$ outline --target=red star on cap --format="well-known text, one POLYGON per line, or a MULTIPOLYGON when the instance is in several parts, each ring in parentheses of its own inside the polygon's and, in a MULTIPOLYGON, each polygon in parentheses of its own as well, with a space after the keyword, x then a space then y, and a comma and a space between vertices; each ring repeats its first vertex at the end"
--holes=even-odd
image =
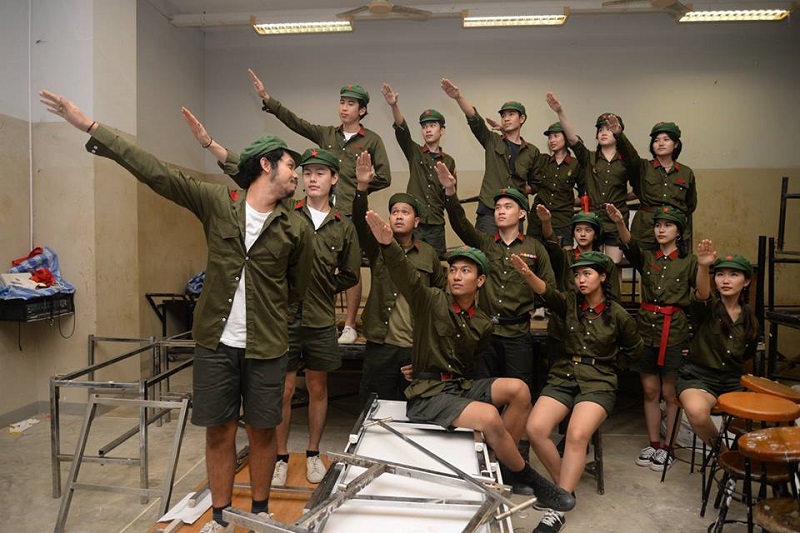
POLYGON ((318 155, 318 151, 316 150, 312 150, 311 154, 314 158, 315 157, 318 155))
POLYGON ((352 89, 353 87, 353 85, 352 84, 348 84, 348 89, 352 89))
POLYGON ((733 256, 731 255, 727 255, 726 258, 726 260, 732 260, 733 258, 733 256))
POLYGON ((669 212, 669 208, 668 206, 664 206, 663 208, 662 206, 662 211, 666 213, 669 212))
POLYGON ((425 113, 426 115, 430 115, 431 113, 431 111, 430 110, 426 110, 425 113))

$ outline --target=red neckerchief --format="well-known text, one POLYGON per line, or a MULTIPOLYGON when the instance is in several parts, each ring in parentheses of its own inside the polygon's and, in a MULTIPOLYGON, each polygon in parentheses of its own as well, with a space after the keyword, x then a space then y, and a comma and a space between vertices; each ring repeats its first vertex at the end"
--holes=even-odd
POLYGON ((658 250, 657 250, 655 255, 656 259, 661 259, 666 258, 670 260, 674 260, 674 259, 678 258, 678 249, 674 250, 668 254, 664 254, 662 250, 660 249, 658 250))
POLYGON ((462 314, 466 313, 471 319, 474 315, 476 309, 474 304, 467 310, 466 311, 462 310, 462 309, 457 302, 453 301, 452 304, 453 309, 456 314, 462 314))

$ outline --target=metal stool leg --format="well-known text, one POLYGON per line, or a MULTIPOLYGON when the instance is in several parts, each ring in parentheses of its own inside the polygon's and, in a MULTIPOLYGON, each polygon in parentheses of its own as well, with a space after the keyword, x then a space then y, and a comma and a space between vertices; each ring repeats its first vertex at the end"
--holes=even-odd
POLYGON ((592 443, 594 451, 596 489, 598 494, 604 494, 604 475, 603 452, 602 436, 599 427, 592 436, 592 443))
POLYGON ((666 473, 668 469, 669 459, 674 454, 675 442, 682 416, 682 408, 680 404, 678 404, 676 415, 671 432, 667 452, 668 457, 664 464, 662 471, 661 478, 662 483, 665 481, 666 473))

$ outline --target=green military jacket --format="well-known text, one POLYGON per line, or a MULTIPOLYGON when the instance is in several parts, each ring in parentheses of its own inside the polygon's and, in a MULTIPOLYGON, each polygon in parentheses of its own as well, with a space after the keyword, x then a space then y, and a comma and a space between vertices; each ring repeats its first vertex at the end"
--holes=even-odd
MULTIPOLYGON (((355 229, 351 221, 337 212, 332 211, 327 214, 320 227, 315 230, 313 221, 305 200, 300 200, 294 207, 295 211, 306 221, 314 235, 314 257, 308 289, 301 303, 302 325, 307 327, 318 328, 335 325, 335 298, 337 294, 355 285, 360 277, 361 255, 355 229)), ((296 315, 290 311, 290 317, 296 315)))
POLYGON ((708 300, 702 301, 693 300, 690 307, 694 334, 690 344, 688 359, 693 364, 715 370, 721 373, 741 374, 744 362, 748 359, 753 357, 754 352, 753 347, 748 345, 743 318, 744 313, 731 325, 727 334, 724 332, 722 322, 714 310, 718 301, 716 296, 712 294, 708 300))
POLYGON ((641 357, 643 343, 635 322, 628 312, 618 303, 607 300, 596 309, 591 309, 578 303, 576 292, 560 292, 548 286, 543 297, 552 314, 557 315, 564 325, 564 332, 561 338, 566 356, 552 364, 547 382, 553 386, 576 380, 582 393, 617 391, 617 377, 616 370, 629 367, 631 362, 641 357), (592 358, 596 361, 594 365, 571 360, 572 356, 592 358))
POLYGON ((521 146, 515 162, 515 170, 512 174, 509 168, 511 152, 504 137, 497 133, 490 131, 483 118, 476 111, 475 116, 467 118, 468 125, 485 150, 485 171, 479 197, 483 205, 493 210, 494 204, 494 195, 499 189, 512 187, 524 192, 526 188, 542 171, 539 159, 540 151, 536 146, 522 139, 521 146))
POLYGON ((571 146, 571 147, 581 166, 586 193, 589 199, 590 210, 598 215, 601 220, 604 232, 613 235, 618 235, 615 223, 609 218, 605 209, 605 204, 612 203, 623 214, 623 220, 628 221, 630 211, 627 204, 628 186, 628 171, 623 162, 622 157, 618 150, 615 158, 609 161, 604 157, 599 147, 595 152, 589 151, 581 141, 571 146))
POLYGON ((263 102, 263 110, 274 115, 294 132, 316 143, 320 147, 339 157, 339 180, 334 198, 334 207, 344 215, 351 215, 352 205, 357 183, 355 170, 357 157, 364 151, 369 152, 375 172, 375 176, 369 187, 370 192, 383 189, 391 185, 391 174, 389 161, 382 138, 377 133, 362 127, 350 140, 345 140, 341 126, 327 126, 313 124, 299 117, 274 98, 263 102))
MULTIPOLYGON (((631 240, 628 245, 622 247, 624 255, 632 265, 641 274, 642 302, 663 306, 670 305, 680 306, 684 311, 672 315, 668 345, 673 345, 687 341, 689 336, 689 325, 686 314, 696 282, 696 277, 698 265, 696 256, 692 254, 679 258, 677 252, 664 256, 660 250, 643 250, 635 240, 631 240)), ((664 318, 664 314, 639 308, 638 317, 639 330, 646 346, 659 346, 664 318)))
POLYGON ((249 250, 244 249, 246 191, 198 181, 163 163, 150 154, 120 137, 104 126, 99 126, 86 146, 90 152, 113 159, 158 194, 191 211, 202 223, 208 247, 208 258, 204 288, 194 311, 193 337, 198 344, 212 350, 217 349, 226 322, 229 315, 242 270, 245 269, 247 334, 245 354, 247 358, 270 359, 285 355, 288 348, 288 305, 302 299, 307 288, 313 255, 312 235, 306 224, 300 221, 297 214, 280 202, 265 223, 263 231, 249 250))
MULTIPOLYGON (((464 211, 456 195, 446 197, 445 204, 452 228, 466 245, 478 248, 483 251, 490 263, 487 279, 481 290, 479 301, 479 308, 496 321, 496 317, 514 318, 529 314, 535 310, 534 298, 535 294, 523 277, 515 270, 510 259, 511 254, 518 254, 534 273, 550 285, 555 285, 555 279, 547 252, 539 240, 519 234, 517 238, 508 245, 503 242, 498 234, 491 236, 477 230, 467 219, 464 211)), ((530 329, 529 320, 518 324, 496 324, 495 334, 502 337, 516 337, 527 334, 530 329)))
MULTIPOLYGON (((654 244, 653 224, 654 214, 652 208, 667 205, 680 209, 690 219, 697 206, 697 194, 695 177, 691 168, 675 161, 673 167, 667 173, 658 160, 648 160, 640 158, 634 147, 623 133, 617 136, 618 148, 628 171, 634 192, 639 199, 642 207, 636 214, 631 225, 631 232, 634 238, 645 244, 654 244)), ((688 238, 688 232, 684 232, 684 236, 688 238)))
POLYGON ((406 192, 416 198, 424 207, 424 214, 421 218, 421 223, 433 225, 444 225, 444 190, 440 183, 434 166, 439 161, 443 162, 450 172, 455 176, 456 168, 454 159, 442 150, 437 154, 431 153, 427 147, 419 145, 412 140, 408 124, 404 121, 400 126, 393 124, 397 140, 408 162, 410 175, 406 192))
MULTIPOLYGON (((470 388, 475 362, 488 346, 493 327, 488 317, 474 306, 468 310, 462 310, 448 293, 437 287, 430 287, 418 274, 417 270, 399 245, 394 241, 387 246, 382 246, 382 255, 392 280, 407 300, 414 316, 413 344, 411 359, 414 372, 450 373, 462 381, 461 388, 470 388)), ((415 379, 404 391, 408 399, 434 396, 444 389, 446 383, 436 380, 415 379)))
MULTIPOLYGON (((366 254, 370 264, 371 278, 371 288, 362 315, 364 330, 364 337, 371 342, 383 344, 388 333, 390 315, 394 311, 400 288, 393 282, 379 244, 375 239, 365 220, 368 204, 367 194, 357 191, 353 206, 353 221, 357 231, 361 247, 366 254)), ((443 289, 446 284, 446 277, 437 253, 431 246, 424 242, 415 240, 413 246, 405 252, 406 259, 415 269, 420 280, 427 286, 443 289)), ((414 316, 415 325, 418 317, 414 316)))
POLYGON ((542 169, 542 173, 534 178, 531 184, 536 195, 534 203, 531 208, 529 220, 529 224, 542 225, 535 213, 535 206, 543 204, 552 213, 552 224, 555 229, 569 226, 575 211, 576 188, 580 194, 584 189, 584 179, 579 161, 568 154, 559 165, 554 156, 547 154, 540 154, 538 158, 538 166, 542 169))

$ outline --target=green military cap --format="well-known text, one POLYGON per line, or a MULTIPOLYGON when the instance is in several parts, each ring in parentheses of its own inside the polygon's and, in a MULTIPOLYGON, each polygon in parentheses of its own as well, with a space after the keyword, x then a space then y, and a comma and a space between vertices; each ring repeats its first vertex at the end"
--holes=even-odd
POLYGON ((524 105, 517 101, 508 101, 503 103, 498 113, 502 113, 504 111, 511 110, 519 112, 522 115, 527 115, 524 105))
POLYGON ((686 216, 681 210, 671 206, 661 206, 656 209, 654 216, 654 221, 659 219, 671 221, 677 224, 681 231, 681 233, 686 226, 686 216))
POLYGON ((316 148, 312 148, 306 150, 303 154, 300 165, 303 166, 310 164, 320 164, 328 167, 337 172, 339 171, 339 161, 332 153, 322 149, 316 148))
POLYGON ((714 269, 727 268, 742 271, 747 279, 751 278, 753 273, 753 269, 749 260, 743 256, 736 254, 728 254, 723 257, 719 257, 714 261, 713 266, 714 269))
POLYGON ((617 120, 618 120, 621 127, 624 131, 624 123, 622 117, 616 114, 612 113, 604 113, 599 115, 596 122, 596 128, 599 128, 604 125, 608 123, 609 116, 616 116, 617 120))
POLYGON ((578 211, 580 212, 575 213, 571 220, 571 226, 574 228, 576 224, 581 223, 585 223, 589 224, 594 228, 596 233, 602 232, 602 223, 598 215, 592 212, 578 211))
POLYGON ((670 133, 674 134, 677 138, 681 138, 681 131, 677 124, 673 122, 658 122, 651 128, 650 136, 653 137, 660 133, 670 133))
POLYGON ((467 246, 460 246, 450 253, 447 260, 450 265, 457 259, 461 258, 466 259, 476 264, 479 270, 479 274, 487 274, 489 270, 489 262, 485 254, 480 250, 476 248, 467 246))
POLYGON ((240 155, 240 160, 238 166, 240 173, 243 169, 243 164, 248 160, 254 157, 261 157, 270 152, 281 149, 289 153, 294 160, 296 165, 299 165, 302 159, 299 153, 290 149, 283 140, 275 136, 268 135, 260 138, 254 141, 243 150, 240 155))
POLYGON ((405 203, 410 205, 414 209, 416 217, 420 217, 424 216, 422 208, 420 204, 416 198, 410 194, 400 192, 402 193, 396 193, 391 196, 389 200, 389 210, 391 210, 396 203, 405 203))
POLYGON ((441 113, 434 109, 427 109, 422 112, 419 118, 419 123, 422 124, 426 122, 439 122, 443 127, 445 124, 445 118, 441 113))
POLYGON ((512 199, 517 202, 522 209, 526 211, 529 210, 529 205, 527 197, 523 192, 515 188, 504 188, 497 191, 494 196, 494 201, 497 202, 497 200, 503 197, 507 197, 512 199))
POLYGON ((543 134, 548 137, 551 133, 564 133, 564 130, 562 125, 560 121, 550 125, 547 129, 543 134))
POLYGON ((341 88, 340 93, 340 97, 345 97, 354 98, 360 101, 365 105, 369 104, 370 99, 368 91, 359 85, 349 84, 341 88))
POLYGON ((611 265, 611 259, 604 253, 597 251, 582 252, 577 259, 570 267, 570 269, 574 269, 585 266, 591 267, 603 272, 608 272, 611 265))

